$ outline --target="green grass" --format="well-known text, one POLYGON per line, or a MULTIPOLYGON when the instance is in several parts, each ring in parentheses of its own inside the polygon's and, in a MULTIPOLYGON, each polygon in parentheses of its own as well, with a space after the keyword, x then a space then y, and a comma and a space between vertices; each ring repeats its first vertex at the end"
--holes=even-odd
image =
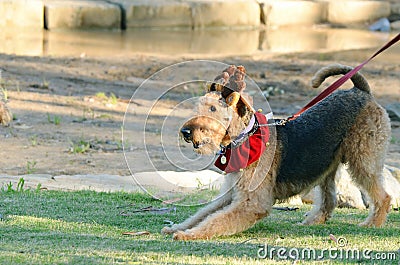
POLYGON ((60 125, 61 121, 61 117, 56 115, 50 115, 48 112, 47 115, 48 122, 56 125, 60 125))
POLYGON ((77 141, 70 142, 71 147, 70 148, 70 153, 77 154, 82 154, 88 152, 90 149, 90 142, 82 139, 81 139, 77 141))
POLYGON ((96 97, 100 100, 105 104, 116 105, 118 103, 118 99, 115 94, 111 92, 109 96, 105 95, 107 94, 103 92, 98 92, 97 94, 96 92, 96 97))
POLYGON ((35 161, 27 161, 26 170, 26 172, 24 173, 29 174, 34 174, 36 171, 37 162, 35 161))
MULTIPOLYGON (((90 191, 68 192, 40 190, 25 190, 17 187, 13 189, 3 189, 0 193, 0 264, 292 264, 292 262, 278 259, 257 259, 257 253, 266 243, 269 248, 296 248, 300 251, 305 248, 314 248, 318 251, 339 247, 329 237, 330 233, 338 238, 343 237, 349 242, 344 249, 372 250, 374 254, 398 251, 400 244, 400 212, 391 212, 386 226, 382 229, 359 228, 357 224, 365 218, 368 212, 348 209, 336 209, 334 217, 325 225, 301 226, 297 224, 311 207, 303 205, 298 212, 273 211, 271 215, 247 231, 230 237, 223 237, 208 241, 182 242, 173 241, 170 236, 159 234, 165 220, 180 222, 196 211, 199 207, 177 207, 176 211, 160 214, 148 212, 136 213, 125 216, 120 213, 149 206, 160 208, 169 207, 143 194, 113 193, 99 193, 90 191), (125 236, 121 233, 129 231, 149 231, 150 235, 138 236, 125 236)), ((317 264, 347 264, 351 262, 360 264, 374 264, 368 260, 356 261, 330 261, 325 254, 326 260, 317 264)), ((387 261, 386 264, 397 264, 399 260, 399 253, 396 260, 387 261)), ((376 265, 386 263, 374 261, 376 265)), ((295 264, 306 264, 300 261, 295 264)))

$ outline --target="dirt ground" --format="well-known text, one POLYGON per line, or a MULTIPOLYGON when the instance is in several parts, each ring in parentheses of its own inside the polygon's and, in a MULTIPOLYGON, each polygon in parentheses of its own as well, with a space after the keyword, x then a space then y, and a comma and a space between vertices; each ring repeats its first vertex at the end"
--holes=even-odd
MULTIPOLYGON (((126 127, 128 138, 121 139, 123 118, 130 99, 141 82, 157 71, 172 64, 192 59, 187 57, 169 57, 149 55, 139 55, 126 58, 87 58, 27 57, 8 55, 0 55, 1 87, 8 99, 8 105, 14 116, 14 121, 8 128, 0 127, 0 174, 19 175, 30 173, 43 173, 55 175, 100 174, 130 175, 124 156, 123 145, 127 151, 130 159, 134 165, 133 172, 151 171, 146 160, 150 157, 157 170, 174 170, 168 160, 158 155, 156 151, 163 148, 151 137, 146 138, 154 150, 143 148, 142 141, 144 131, 156 137, 161 132, 145 128, 141 125, 147 114, 140 97, 131 104, 136 108, 130 119, 133 125, 137 120, 137 126, 126 127)), ((328 64, 337 62, 355 66, 372 51, 366 50, 359 56, 346 56, 346 53, 313 54, 265 55, 246 57, 219 58, 211 56, 207 59, 213 59, 229 64, 243 65, 247 68, 249 76, 255 80, 262 90, 272 89, 269 100, 272 109, 276 115, 285 117, 292 114, 310 100, 318 91, 310 88, 309 81, 315 71, 328 64)), ((380 60, 371 62, 363 71, 370 84, 378 102, 384 106, 400 102, 400 65, 380 60)), ((386 163, 400 168, 400 122, 392 122, 393 133, 386 163)), ((187 94, 183 93, 170 94, 169 102, 172 106, 184 100, 187 94)), ((160 93, 156 88, 147 93, 160 93)), ((174 136, 177 132, 178 125, 175 131, 170 131, 174 136)))

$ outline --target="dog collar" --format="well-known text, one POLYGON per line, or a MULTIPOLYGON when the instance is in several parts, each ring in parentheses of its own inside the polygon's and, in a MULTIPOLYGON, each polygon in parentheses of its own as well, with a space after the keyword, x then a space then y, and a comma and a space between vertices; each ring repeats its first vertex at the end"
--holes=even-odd
POLYGON ((265 150, 268 143, 270 133, 268 126, 261 126, 266 125, 268 120, 266 116, 260 113, 256 112, 253 116, 245 130, 233 141, 227 146, 221 148, 219 155, 214 165, 221 170, 227 173, 236 172, 241 170, 258 160, 265 150))
POLYGON ((249 124, 248 125, 237 137, 237 138, 230 143, 230 145, 235 147, 237 146, 245 140, 257 130, 259 126, 257 121, 255 117, 255 115, 253 115, 250 120, 249 124))

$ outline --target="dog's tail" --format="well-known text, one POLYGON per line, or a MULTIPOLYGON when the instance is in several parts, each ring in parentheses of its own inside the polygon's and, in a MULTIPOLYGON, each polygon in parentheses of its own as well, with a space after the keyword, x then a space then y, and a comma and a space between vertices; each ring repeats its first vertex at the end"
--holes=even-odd
MULTIPOLYGON (((344 65, 338 64, 334 64, 330 65, 320 69, 314 76, 311 81, 312 86, 315 88, 319 87, 324 81, 328 77, 341 74, 344 75, 353 69, 352 67, 344 65)), ((363 75, 359 73, 355 73, 351 79, 355 87, 366 92, 370 93, 370 89, 369 85, 367 81, 363 75)))

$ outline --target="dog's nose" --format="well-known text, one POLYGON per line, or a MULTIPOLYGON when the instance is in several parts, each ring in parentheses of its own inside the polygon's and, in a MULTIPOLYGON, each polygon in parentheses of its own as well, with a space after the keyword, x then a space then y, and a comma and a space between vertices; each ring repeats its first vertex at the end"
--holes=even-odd
POLYGON ((192 134, 191 130, 189 128, 183 127, 180 131, 183 137, 186 142, 190 142, 190 141, 192 134))

